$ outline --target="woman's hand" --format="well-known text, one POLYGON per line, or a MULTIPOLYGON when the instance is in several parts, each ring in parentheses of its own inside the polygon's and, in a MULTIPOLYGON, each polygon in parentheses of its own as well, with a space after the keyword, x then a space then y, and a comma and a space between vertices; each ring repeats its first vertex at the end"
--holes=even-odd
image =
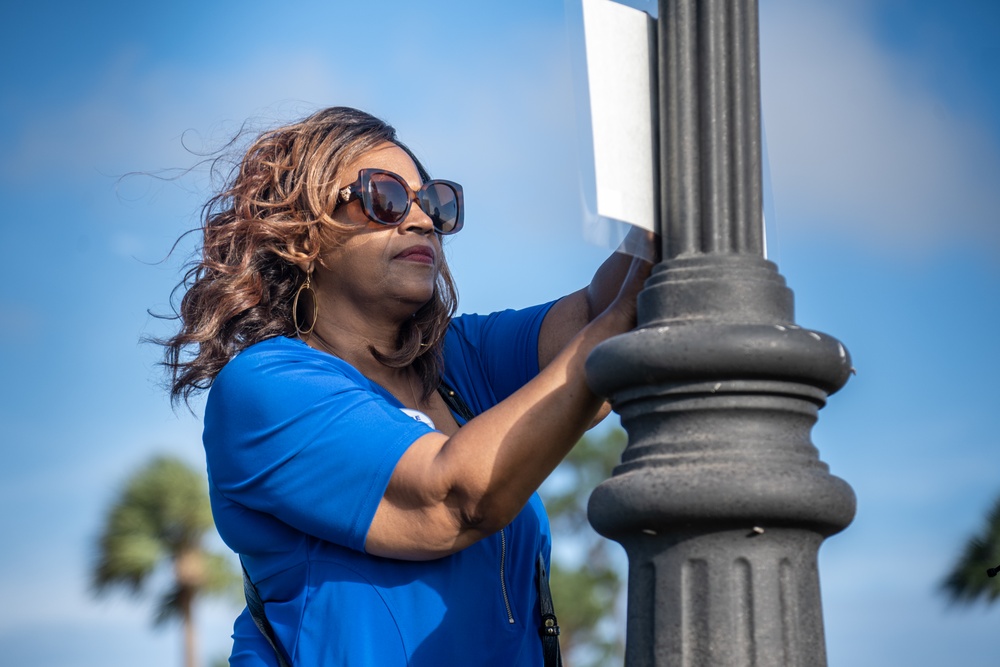
POLYGON ((582 328, 609 309, 613 303, 618 302, 614 307, 627 309, 630 302, 633 309, 632 322, 634 327, 634 308, 635 298, 652 268, 653 263, 641 257, 658 257, 657 237, 651 233, 638 228, 632 228, 619 250, 613 254, 598 268, 588 286, 559 300, 547 314, 539 335, 539 366, 543 369, 582 328), (630 250, 632 254, 626 254, 625 250, 630 250))
POLYGON ((639 257, 632 257, 627 271, 615 298, 598 317, 611 317, 619 321, 623 333, 628 331, 635 327, 637 314, 637 296, 644 286, 653 268, 653 264, 646 260, 639 257))

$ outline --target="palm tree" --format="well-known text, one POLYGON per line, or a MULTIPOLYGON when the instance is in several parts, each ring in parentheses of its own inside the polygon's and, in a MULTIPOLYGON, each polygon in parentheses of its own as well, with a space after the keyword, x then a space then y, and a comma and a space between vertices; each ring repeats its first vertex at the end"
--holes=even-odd
POLYGON ((988 516, 980 533, 971 537, 966 544, 963 551, 941 584, 941 589, 952 602, 966 604, 970 604, 981 599, 988 604, 994 603, 1000 596, 1000 577, 996 577, 994 568, 1000 564, 1000 498, 998 498, 988 516), (992 570, 992 574, 988 574, 987 570, 992 570))
POLYGON ((154 618, 155 626, 175 618, 181 621, 184 633, 184 663, 186 667, 196 667, 196 637, 193 622, 193 603, 198 596, 208 593, 216 594, 232 591, 239 579, 223 555, 207 551, 202 545, 203 535, 214 527, 204 477, 180 459, 160 455, 130 476, 116 501, 109 510, 98 544, 98 552, 92 571, 93 590, 99 595, 112 588, 124 588, 135 596, 144 593, 152 574, 162 567, 172 566, 172 586, 161 594, 154 618))

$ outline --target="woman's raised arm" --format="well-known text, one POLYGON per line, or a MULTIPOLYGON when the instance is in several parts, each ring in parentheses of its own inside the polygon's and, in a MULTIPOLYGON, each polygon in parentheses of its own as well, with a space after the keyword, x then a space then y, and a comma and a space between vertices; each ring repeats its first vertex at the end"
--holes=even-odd
MULTIPOLYGON (((370 527, 365 547, 369 554, 420 561, 454 553, 499 530, 510 522, 588 427, 604 402, 587 387, 583 365, 594 346, 610 337, 630 330, 635 324, 635 298, 650 270, 649 263, 617 253, 599 269, 598 276, 604 273, 617 277, 619 289, 589 323, 585 323, 550 360, 536 377, 511 396, 470 421, 451 437, 432 432, 416 440, 399 460, 370 527)), ((594 302, 586 298, 589 308, 605 297, 597 289, 594 302)))

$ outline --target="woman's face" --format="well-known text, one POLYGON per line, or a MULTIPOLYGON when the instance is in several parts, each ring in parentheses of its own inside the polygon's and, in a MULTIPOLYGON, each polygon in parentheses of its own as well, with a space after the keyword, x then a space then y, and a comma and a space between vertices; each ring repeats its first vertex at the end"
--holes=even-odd
MULTIPOLYGON (((400 317, 408 317, 432 298, 440 267, 443 261, 441 243, 430 219, 415 203, 411 205, 405 219, 398 225, 390 226, 374 222, 367 217, 358 198, 336 207, 332 216, 338 223, 355 228, 356 232, 322 252, 314 272, 314 286, 325 308, 332 307, 335 311, 338 304, 369 313, 398 312, 400 317)), ((345 169, 342 186, 346 187, 356 180, 359 170, 366 168, 383 169, 397 174, 415 191, 421 186, 421 180, 417 168, 409 155, 395 144, 385 143, 361 156, 345 169)))

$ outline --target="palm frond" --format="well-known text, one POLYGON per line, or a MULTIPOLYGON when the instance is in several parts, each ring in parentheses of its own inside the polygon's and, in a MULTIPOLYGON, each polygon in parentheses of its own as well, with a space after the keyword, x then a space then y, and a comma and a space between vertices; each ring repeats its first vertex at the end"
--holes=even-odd
POLYGON ((159 627, 166 624, 172 620, 182 620, 185 612, 184 601, 185 591, 179 587, 176 586, 171 588, 162 595, 160 597, 155 608, 153 622, 154 627, 159 627))
POLYGON ((971 604, 981 600, 990 605, 1000 597, 1000 577, 991 578, 986 574, 987 569, 1000 565, 1000 498, 998 498, 988 515, 980 531, 967 541, 961 553, 940 584, 940 589, 953 604, 971 604))

